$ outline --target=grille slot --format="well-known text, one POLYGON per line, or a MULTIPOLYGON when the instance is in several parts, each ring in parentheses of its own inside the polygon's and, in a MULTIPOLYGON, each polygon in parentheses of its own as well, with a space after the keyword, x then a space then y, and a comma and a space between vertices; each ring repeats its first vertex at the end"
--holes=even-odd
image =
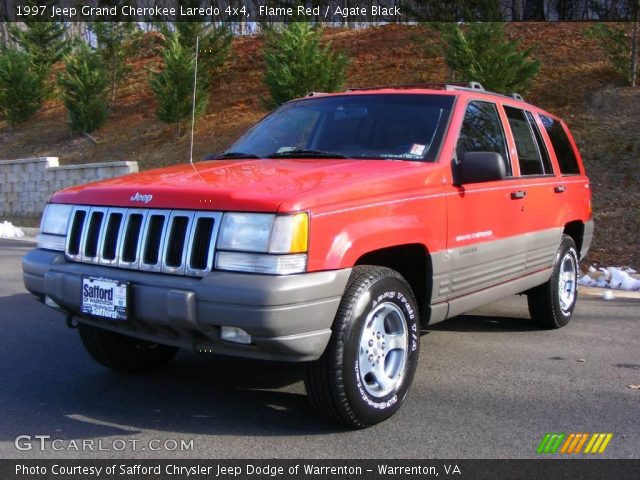
POLYGON ((71 228, 68 234, 68 242, 66 247, 68 255, 73 258, 78 257, 80 253, 82 234, 87 213, 87 211, 82 209, 76 209, 73 214, 73 220, 71 224, 71 228))
POLYGON ((155 265, 158 263, 160 252, 160 247, 162 240, 162 235, 165 222, 165 217, 161 215, 156 215, 154 214, 149 217, 144 250, 143 263, 147 265, 155 265))
POLYGON ((122 253, 122 262, 131 264, 137 261, 138 244, 139 244, 141 230, 144 218, 144 214, 132 213, 128 218, 122 245, 121 249, 122 253))
POLYGON ((222 212, 199 212, 178 210, 132 209, 80 206, 75 206, 67 237, 66 256, 70 260, 130 269, 196 276, 206 275, 212 268, 215 244, 222 212))
POLYGON ((173 220, 168 238, 168 242, 165 260, 166 266, 174 268, 182 266, 185 243, 187 234, 187 229, 189 222, 189 218, 182 216, 176 216, 173 220))
POLYGON ((211 238, 214 226, 214 219, 205 217, 203 218, 199 218, 195 225, 191 254, 189 257, 189 267, 196 270, 202 270, 206 269, 208 261, 209 253, 211 246, 211 238))
POLYGON ((101 228, 104 217, 104 212, 100 211, 94 211, 92 210, 89 221, 86 234, 86 239, 84 243, 84 257, 91 258, 97 257, 98 247, 98 243, 100 238, 101 228))
POLYGON ((102 259, 108 262, 114 261, 116 259, 116 255, 121 224, 122 224, 123 214, 119 212, 110 213, 106 224, 106 228, 102 250, 102 259))

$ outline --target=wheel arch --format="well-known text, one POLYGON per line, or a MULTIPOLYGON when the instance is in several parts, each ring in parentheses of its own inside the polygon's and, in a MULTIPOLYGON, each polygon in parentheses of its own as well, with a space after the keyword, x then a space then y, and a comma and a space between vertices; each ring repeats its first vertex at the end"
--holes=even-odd
POLYGON ((400 273, 409 284, 413 292, 421 312, 430 304, 433 286, 433 268, 431 256, 427 248, 423 244, 411 243, 381 248, 364 253, 355 261, 355 265, 370 265, 390 268, 400 273))
POLYGON ((563 234, 570 236, 573 240, 577 248, 577 252, 581 252, 582 245, 584 234, 585 226, 583 222, 579 220, 571 221, 566 223, 563 229, 563 234))

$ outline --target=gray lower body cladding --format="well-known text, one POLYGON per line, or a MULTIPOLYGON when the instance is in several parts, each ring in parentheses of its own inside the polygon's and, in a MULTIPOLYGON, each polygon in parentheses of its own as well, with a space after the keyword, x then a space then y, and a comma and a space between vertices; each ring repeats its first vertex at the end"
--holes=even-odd
POLYGON ((283 361, 304 361, 315 360, 323 353, 331 334, 331 326, 350 273, 349 269, 284 276, 275 276, 222 272, 213 272, 203 278, 198 278, 125 270, 66 261, 64 253, 38 249, 28 252, 23 261, 23 277, 26 288, 41 299, 48 296, 65 311, 80 315, 82 277, 87 276, 101 277, 130 282, 131 288, 130 320, 124 322, 98 318, 80 317, 80 321, 111 330, 149 340, 199 350, 205 349, 224 354, 283 361), (220 326, 240 327, 251 335, 253 341, 251 345, 234 344, 220 339, 220 326))
POLYGON ((584 229, 583 238, 580 250, 580 261, 585 257, 589 250, 591 245, 594 233, 594 223, 592 219, 584 223, 584 229))

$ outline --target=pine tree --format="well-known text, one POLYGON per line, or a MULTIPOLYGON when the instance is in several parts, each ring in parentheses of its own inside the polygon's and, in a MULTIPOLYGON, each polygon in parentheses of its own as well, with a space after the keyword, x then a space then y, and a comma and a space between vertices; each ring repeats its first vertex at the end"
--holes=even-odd
MULTIPOLYGON (((194 75, 195 71, 195 52, 181 44, 178 33, 169 34, 163 56, 164 64, 162 71, 153 73, 150 81, 150 85, 158 103, 156 114, 159 120, 176 125, 177 135, 181 135, 183 122, 191 118, 192 110, 194 75)), ((198 69, 198 77, 196 95, 195 115, 202 115, 206 109, 208 92, 210 84, 210 79, 204 69, 198 69)))
POLYGON ((229 57, 231 43, 233 36, 231 30, 225 26, 216 26, 195 22, 182 22, 176 24, 176 31, 178 32, 181 44, 186 48, 192 51, 195 49, 195 41, 197 36, 199 39, 199 69, 201 68, 209 74, 212 80, 216 78, 221 72, 229 57))
MULTIPOLYGON (((192 15, 182 21, 180 17, 172 24, 174 31, 170 31, 168 24, 162 24, 161 31, 168 39, 175 33, 178 37, 181 45, 189 51, 195 51, 197 37, 199 40, 199 50, 198 69, 206 71, 214 79, 221 71, 229 56, 231 44, 233 36, 231 30, 226 26, 217 26, 208 21, 204 15, 192 15)), ((180 4, 186 7, 200 7, 200 0, 181 0, 180 4)))
POLYGON ((110 82, 110 97, 112 102, 115 100, 117 87, 128 71, 126 63, 126 58, 130 55, 131 51, 132 43, 136 38, 137 28, 136 24, 132 22, 97 22, 90 25, 90 30, 95 34, 97 46, 104 60, 108 70, 110 82))
POLYGON ((0 49, 0 117, 6 120, 9 124, 12 132, 17 124, 27 120, 37 112, 41 106, 45 96, 43 85, 43 79, 39 72, 34 71, 30 56, 26 53, 13 49, 0 49))
POLYGON ((65 37, 66 31, 66 26, 61 22, 53 22, 29 21, 24 24, 24 28, 22 29, 15 25, 10 26, 10 33, 12 40, 20 46, 25 52, 29 54, 35 67, 44 77, 48 76, 51 66, 56 62, 62 59, 65 54, 69 52, 71 44, 65 37))
POLYGON ((108 98, 109 79, 103 59, 99 52, 92 50, 87 44, 82 43, 73 54, 65 57, 65 70, 58 75, 58 82, 61 92, 61 96, 68 113, 68 121, 71 131, 75 133, 89 133, 97 129, 106 121, 108 114, 108 98))
POLYGON ((321 45, 321 30, 313 29, 307 22, 292 22, 279 33, 272 31, 267 34, 264 55, 266 65, 265 82, 271 94, 270 106, 277 106, 287 101, 307 94, 312 91, 336 91, 342 88, 346 78, 347 56, 334 51, 330 43, 321 45))
POLYGON ((451 24, 441 27, 445 44, 443 48, 446 62, 453 72, 459 74, 462 80, 480 82, 486 89, 502 93, 523 92, 527 90, 540 67, 540 61, 530 60, 531 49, 520 49, 517 42, 505 40, 504 23, 472 23, 464 31, 459 25, 451 24))
POLYGON ((633 22, 632 29, 636 29, 635 38, 632 33, 630 41, 627 35, 627 29, 625 24, 612 26, 602 23, 596 24, 587 29, 586 35, 595 40, 608 59, 613 69, 635 87, 634 76, 636 75, 637 63, 637 22, 633 22))

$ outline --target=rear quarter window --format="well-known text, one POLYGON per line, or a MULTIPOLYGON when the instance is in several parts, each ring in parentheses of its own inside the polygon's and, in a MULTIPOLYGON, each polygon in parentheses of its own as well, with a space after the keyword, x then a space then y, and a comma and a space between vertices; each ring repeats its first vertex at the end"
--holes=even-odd
POLYGON ((544 115, 540 115, 540 119, 546 130, 557 158, 561 173, 564 174, 579 174, 580 170, 576 156, 568 137, 561 123, 554 119, 544 115))

